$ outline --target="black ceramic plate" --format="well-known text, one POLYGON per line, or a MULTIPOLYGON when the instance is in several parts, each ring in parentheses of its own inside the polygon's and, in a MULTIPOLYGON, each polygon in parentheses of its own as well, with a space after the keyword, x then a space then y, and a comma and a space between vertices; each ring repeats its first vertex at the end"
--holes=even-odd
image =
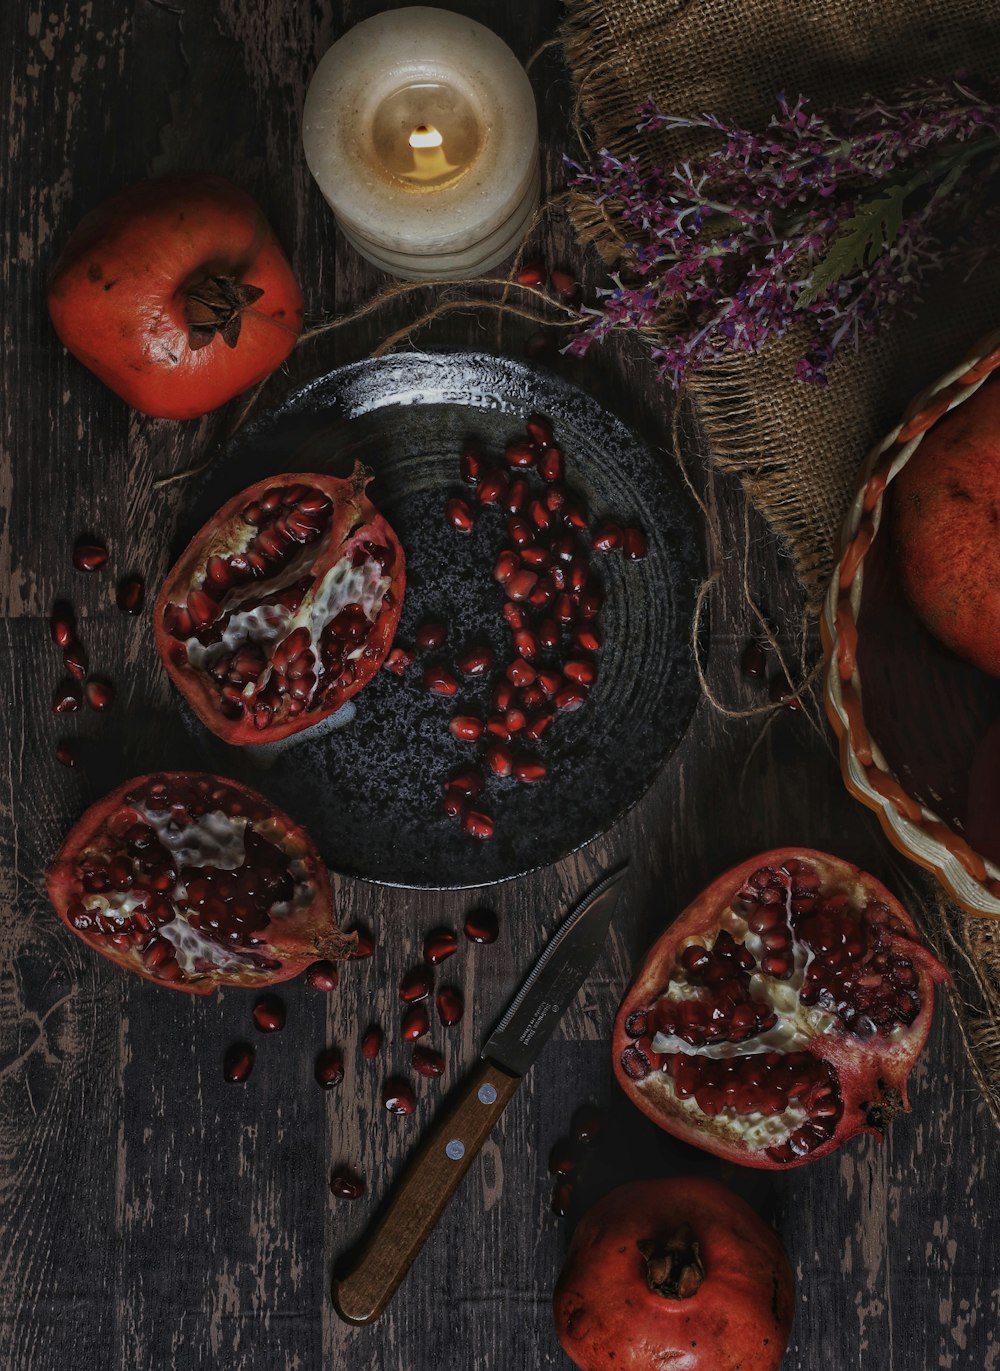
POLYGON ((360 459, 376 473, 368 494, 394 527, 407 553, 407 588, 398 641, 411 644, 415 626, 426 617, 441 617, 450 627, 445 659, 471 641, 491 641, 498 653, 509 653, 509 633, 499 615, 503 597, 491 570, 502 539, 502 516, 495 509, 481 514, 471 537, 451 530, 443 517, 447 495, 462 492, 457 462, 462 442, 472 437, 497 456, 532 411, 548 414, 567 456, 567 476, 596 516, 612 513, 641 526, 649 536, 649 556, 639 563, 594 556, 606 593, 599 677, 584 708, 558 716, 540 746, 549 773, 534 786, 491 778, 482 806, 496 818, 493 840, 474 840, 441 813, 442 779, 451 768, 477 759, 477 746, 454 741, 447 724, 460 705, 482 706, 489 684, 462 687, 456 701, 429 694, 420 686, 420 659, 402 679, 382 670, 336 719, 282 743, 246 748, 228 747, 188 716, 206 751, 205 765, 258 787, 307 827, 333 870, 386 883, 431 888, 480 886, 549 864, 605 831, 643 794, 683 734, 698 697, 689 640, 700 558, 689 507, 676 479, 622 423, 574 385, 518 362, 488 355, 406 353, 350 365, 312 382, 239 434, 203 481, 182 531, 185 542, 233 493, 271 473, 314 470, 344 474, 360 459))

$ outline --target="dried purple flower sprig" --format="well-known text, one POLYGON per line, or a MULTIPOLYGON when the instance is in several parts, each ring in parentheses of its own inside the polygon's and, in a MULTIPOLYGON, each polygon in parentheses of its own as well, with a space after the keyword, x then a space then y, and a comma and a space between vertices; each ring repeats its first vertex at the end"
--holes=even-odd
POLYGON ((801 95, 793 105, 779 95, 777 112, 761 135, 725 124, 715 116, 684 118, 663 115, 651 105, 641 109, 639 131, 703 130, 721 135, 721 145, 700 162, 686 162, 669 172, 602 151, 590 170, 570 161, 573 186, 613 209, 632 237, 626 246, 628 282, 618 274, 567 350, 579 356, 613 329, 629 328, 654 335, 653 354, 665 379, 676 388, 685 374, 729 353, 754 353, 807 316, 812 334, 796 369, 797 378, 822 384, 836 349, 848 339, 853 343, 917 300, 923 280, 946 256, 968 214, 1000 167, 1000 85, 980 89, 959 78, 942 85, 926 81, 887 100, 867 97, 861 105, 822 116, 801 95))

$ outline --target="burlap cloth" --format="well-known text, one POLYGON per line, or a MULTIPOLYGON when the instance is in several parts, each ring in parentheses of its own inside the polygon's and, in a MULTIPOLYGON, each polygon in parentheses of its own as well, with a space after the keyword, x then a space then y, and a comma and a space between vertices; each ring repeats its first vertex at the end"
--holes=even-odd
MULTIPOLYGON (((775 110, 775 95, 806 96, 818 110, 857 103, 868 91, 885 95, 919 77, 947 78, 960 71, 995 76, 1000 72, 1000 14, 979 0, 617 0, 567 0, 562 40, 577 85, 580 115, 596 146, 669 167, 712 146, 717 139, 704 133, 636 134, 636 109, 651 98, 665 114, 711 113, 751 129, 761 129, 775 110)), ((846 347, 836 358, 825 390, 797 382, 791 376, 805 339, 795 330, 757 357, 726 360, 691 378, 688 389, 706 431, 715 463, 737 473, 749 497, 790 551, 811 609, 817 609, 832 570, 838 529, 865 451, 895 422, 908 399, 952 364, 979 336, 1000 325, 1000 261, 969 276, 960 263, 937 278, 924 303, 854 353, 846 347)), ((1000 924, 968 918, 932 895, 928 882, 923 924, 954 972, 956 1009, 987 1104, 1000 1124, 1000 924)), ((577 194, 571 211, 578 234, 610 263, 620 257, 622 241, 612 214, 577 194)))

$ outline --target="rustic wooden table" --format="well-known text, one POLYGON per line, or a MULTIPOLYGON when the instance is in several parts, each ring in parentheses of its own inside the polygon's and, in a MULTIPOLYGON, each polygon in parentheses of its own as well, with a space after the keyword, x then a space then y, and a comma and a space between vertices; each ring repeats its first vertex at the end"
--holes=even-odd
MULTIPOLYGON (((139 567, 156 587, 188 485, 155 483, 200 461, 224 438, 232 411, 181 425, 136 416, 60 348, 45 314, 44 281, 72 225, 103 196, 150 173, 200 166, 228 174, 258 198, 292 255, 314 317, 357 306, 385 283, 339 236, 303 162, 298 129, 305 85, 318 57, 347 26, 383 7, 375 0, 197 4, 189 0, 12 1, 0 9, 0 54, 10 122, 0 173, 3 200, 2 523, 4 790, 0 951, 0 1366, 5 1371, 140 1368, 314 1371, 321 1366, 420 1371, 524 1371, 569 1365, 555 1339, 548 1301, 572 1225, 550 1214, 546 1156, 579 1102, 592 1097, 611 1111, 579 1198, 580 1206, 622 1179, 693 1168, 725 1176, 777 1225, 791 1253, 799 1294, 787 1369, 1000 1368, 1000 1153, 945 998, 912 1083, 913 1110, 883 1147, 868 1138, 784 1177, 728 1168, 669 1141, 621 1100, 611 1080, 607 1035, 614 1009, 640 950, 712 875, 753 851, 791 842, 830 848, 884 876, 906 900, 919 901, 920 884, 842 788, 829 735, 804 712, 753 720, 728 719, 703 702, 678 750, 643 801, 610 833, 560 865, 477 896, 411 892, 338 879, 341 921, 364 920, 378 933, 376 956, 346 970, 333 997, 290 986, 290 1023, 244 1090, 223 1084, 222 1048, 247 1030, 248 997, 235 991, 196 1001, 122 974, 67 933, 48 907, 41 878, 45 864, 88 799, 86 779, 54 761, 58 724, 47 707, 55 669, 45 616, 58 595, 77 602, 92 655, 120 685, 113 717, 78 721, 95 736, 124 735, 136 770, 169 763, 177 738, 176 712, 153 651, 149 619, 127 620, 110 605, 107 579, 84 582, 70 570, 69 547, 79 529, 102 530, 118 571, 139 567), (389 1119, 379 1107, 376 1074, 355 1067, 357 1035, 373 1015, 395 1022, 395 986, 425 929, 485 901, 500 915, 504 936, 492 949, 463 950, 456 966, 471 1010, 449 1044, 445 1088, 458 1081, 557 914, 597 873, 628 853, 626 909, 599 964, 380 1324, 357 1330, 337 1321, 328 1294, 333 1266, 356 1241, 445 1092, 425 1089, 414 1119, 389 1119), (342 1088, 326 1095, 311 1083, 311 1055, 324 1040, 344 1043, 349 1067, 342 1088), (332 1200, 326 1178, 342 1158, 361 1167, 371 1188, 355 1205, 332 1200)), ((555 363, 601 395, 670 459, 667 405, 636 346, 555 363)), ((307 377, 361 355, 436 299, 430 290, 298 351, 263 399, 274 399, 307 377)), ((737 551, 725 557, 712 615, 711 680, 732 703, 758 703, 736 669, 749 624, 737 551)), ((557 31, 557 4, 461 0, 456 6, 498 29, 524 60, 557 31)), ((558 188, 573 90, 556 50, 534 63, 550 188, 558 188)), ((752 583, 776 624, 797 618, 792 571, 755 517, 750 519, 752 583)), ((530 327, 470 312, 419 338, 425 346, 468 345, 520 354, 530 327)), ((585 269, 566 224, 554 219, 538 239, 547 260, 585 269)), ((723 483, 717 493, 725 547, 739 549, 744 529, 741 493, 723 483)), ((695 432, 685 446, 699 482, 705 469, 695 432)))

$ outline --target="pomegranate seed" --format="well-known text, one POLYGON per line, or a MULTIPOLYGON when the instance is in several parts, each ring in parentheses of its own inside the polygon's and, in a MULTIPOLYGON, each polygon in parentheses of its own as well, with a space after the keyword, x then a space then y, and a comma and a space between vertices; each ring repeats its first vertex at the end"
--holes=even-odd
POLYGON ((743 675, 749 678, 762 678, 766 675, 767 665, 767 652, 764 643, 758 639, 753 639, 748 642, 744 648, 741 657, 740 668, 743 675))
POLYGON ((514 761, 513 773, 516 779, 523 783, 534 783, 540 781, 545 776, 547 768, 540 760, 529 758, 523 758, 514 761))
POLYGON ((75 744, 67 740, 62 740, 57 743, 55 750, 56 759, 64 766, 71 768, 75 767, 77 762, 77 756, 75 744))
POLYGON ((75 544, 72 558, 74 566, 80 571, 91 572, 98 570, 106 563, 108 556, 108 548, 101 542, 87 538, 79 538, 75 544))
POLYGON ((75 625, 73 612, 70 606, 64 602, 56 602, 51 612, 49 622, 51 636, 56 645, 65 649, 75 640, 75 625))
POLYGON ((586 510, 579 500, 567 499, 564 504, 562 514, 564 521, 573 528, 581 531, 586 530, 587 526, 586 510))
POLYGON ((565 592, 559 595, 555 603, 554 614, 557 621, 562 624, 570 624, 574 616, 572 597, 565 592))
POLYGON ((367 1060, 374 1060, 378 1055, 381 1049, 384 1037, 382 1028, 377 1025, 372 1025, 363 1036, 361 1044, 361 1050, 363 1057, 367 1060))
POLYGON ((538 579, 536 574, 527 570, 521 570, 516 572, 507 580, 505 588, 507 596, 513 601, 522 601, 528 598, 537 585, 538 579))
POLYGON ((445 1069, 445 1060, 441 1053, 431 1048, 422 1045, 418 1045, 413 1048, 412 1063, 414 1070, 424 1077, 433 1078, 441 1076, 445 1069))
POLYGON ((457 790, 465 796, 472 797, 481 793, 485 785, 485 781, 481 772, 475 768, 466 768, 451 774, 446 784, 447 788, 457 790))
POLYGON ((499 925, 497 916, 492 910, 478 909, 469 912, 464 922, 464 933, 470 941, 480 944, 491 944, 497 940, 499 933, 499 925))
POLYGON ((523 518, 519 516, 512 516, 507 523, 507 533, 515 548, 522 549, 533 544, 535 540, 535 533, 530 524, 523 518))
POLYGON ((428 691, 445 696, 454 696, 458 689, 458 683, 455 677, 446 668, 439 664, 432 664, 425 668, 423 675, 423 684, 428 691))
POLYGON ((398 647, 392 649, 385 661, 384 665, 387 670, 398 676, 402 677, 415 659, 415 653, 406 649, 398 647))
POLYGON ((502 475, 495 473, 484 477, 479 482, 476 489, 476 495, 479 502, 485 505, 497 505, 501 503, 506 489, 506 481, 502 475))
POLYGON ((569 565, 568 575, 569 586, 572 592, 580 592, 587 583, 589 576, 589 566, 583 558, 574 557, 569 565))
POLYGON ((122 579, 118 583, 116 590, 116 604, 120 611, 131 615, 139 615, 144 605, 145 593, 144 580, 138 575, 133 574, 122 579))
POLYGON ((405 1041, 414 1041, 425 1035, 429 1030, 430 1025, 428 1012, 426 1006, 421 1003, 417 1003, 404 1015, 401 1026, 402 1036, 405 1041))
POLYGON ((494 578, 502 584, 506 584, 518 569, 520 564, 517 554, 509 550, 504 550, 499 555, 494 566, 494 578))
POLYGON ((457 497, 451 497, 446 504, 446 518, 453 528, 462 533, 471 533, 473 526, 473 516, 471 508, 466 501, 457 497))
POLYGON ((382 1103, 386 1110, 394 1115, 405 1116, 412 1115, 416 1107, 416 1102, 412 1089, 408 1083, 400 1078, 394 1077, 386 1081, 382 1093, 382 1103))
POLYGON ((581 593, 579 601, 579 608, 581 616, 586 620, 594 619, 599 613, 603 603, 603 594, 596 586, 590 586, 581 593))
POLYGON ((493 650, 487 646, 479 646, 470 648, 458 658, 457 665, 458 669, 464 676, 477 677, 483 675, 491 669, 495 660, 493 650))
POLYGON ((363 1196, 365 1189, 364 1181, 352 1171, 345 1167, 340 1166, 331 1174, 330 1185, 331 1191, 336 1197, 351 1200, 355 1200, 363 1196))
POLYGON ((515 279, 519 285, 536 289, 540 289, 546 284, 547 274, 544 265, 536 262, 524 264, 517 273, 515 279))
POLYGON ((73 640, 63 651, 63 662, 66 669, 75 680, 81 680, 86 676, 88 665, 88 659, 85 650, 77 640, 73 640))
POLYGON ((521 658, 517 658, 505 668, 505 674, 509 682, 516 687, 531 685, 536 679, 537 672, 529 663, 521 658))
POLYGON ((426 935, 423 946, 423 955, 426 962, 432 965, 436 965, 450 957, 457 951, 458 943, 457 937, 451 929, 443 927, 431 931, 426 935))
POLYGON ((543 531, 549 528, 552 522, 552 517, 551 513, 542 500, 536 499, 529 504, 528 514, 537 529, 543 531))
POLYGON ((586 652, 596 652, 602 647, 603 637, 599 630, 591 624, 574 629, 573 638, 575 646, 586 652))
POLYGON ((521 549, 520 560, 522 565, 536 571, 546 570, 550 562, 550 555, 544 548, 537 546, 529 546, 521 549))
POLYGON ((526 469, 535 465, 537 454, 536 449, 523 439, 517 439, 508 443, 504 454, 507 464, 512 467, 526 469))
POLYGON ((544 481, 550 484, 563 481, 565 471, 565 465, 563 453, 558 447, 550 446, 543 454, 538 464, 538 470, 544 481))
POLYGON ((502 503, 504 508, 509 514, 514 515, 521 512, 527 499, 529 491, 527 480, 516 476, 511 482, 502 503))
POLYGON ((502 712, 509 708, 514 698, 514 687, 505 679, 499 679, 494 686, 492 694, 492 701, 495 708, 502 712))
POLYGON ((555 292, 564 303, 571 304, 575 303, 581 298, 582 292, 580 285, 568 272, 557 269, 550 273, 551 286, 555 292))
POLYGON ((472 836, 479 839, 487 839, 493 837, 494 827, 492 818, 481 811, 468 810, 463 819, 463 829, 472 836))
POLYGON ((337 1085, 343 1080, 344 1072, 343 1058, 339 1049, 331 1046, 324 1049, 317 1055, 314 1064, 314 1076, 318 1084, 325 1089, 331 1089, 337 1085))
POLYGON ((256 1028, 261 1032, 268 1033, 280 1031, 284 1028, 286 1020, 286 1008, 283 1001, 277 996, 273 994, 267 994, 258 999, 253 1008, 253 1017, 256 1028))
POLYGON ((525 426, 529 437, 534 444, 541 448, 546 448, 552 445, 554 438, 553 429, 551 423, 545 416, 536 413, 529 416, 525 426))
POLYGON ((801 700, 785 677, 779 673, 771 677, 769 684, 769 698, 774 704, 779 704, 792 711, 796 711, 802 708, 801 700))
POLYGON ((58 685, 54 693, 52 703, 52 711, 57 714, 63 714, 76 711, 81 705, 83 696, 79 683, 71 678, 67 678, 58 685))
POLYGON ((525 737, 535 742, 539 741, 554 720, 554 713, 547 711, 529 719, 525 729, 525 737))
POLYGON ((554 619, 546 618, 541 621, 538 628, 538 638, 541 645, 546 648, 551 649, 558 647, 560 640, 560 630, 554 619))
POLYGON ((219 607, 215 600, 200 589, 192 589, 188 596, 187 609, 193 623, 197 627, 205 627, 215 622, 219 616, 219 607))
POLYGON ((513 759, 510 750, 503 742, 497 742, 490 745, 484 754, 487 765, 497 776, 508 776, 512 773, 513 759))
POLYGON ((556 1184, 553 1189, 551 1208, 553 1213, 558 1217, 562 1218, 566 1217, 571 1208, 573 1196, 573 1184, 566 1179, 556 1184))
POLYGON ((251 1073, 255 1060, 255 1049, 249 1043, 237 1043, 227 1049, 224 1058, 223 1068, 225 1081, 232 1083, 244 1083, 251 1073))
POLYGON ((353 959, 364 959, 373 955, 374 943, 370 931, 364 927, 359 925, 345 931, 349 934, 357 934, 357 942, 354 951, 351 955, 353 959))
POLYGON ((516 708, 511 708, 505 712, 504 719, 504 725, 509 735, 512 735, 525 727, 527 722, 527 717, 523 710, 516 708))
POLYGON ((475 448, 465 448, 462 453, 460 459, 460 471, 461 477, 466 483, 475 485, 482 474, 483 468, 483 463, 481 455, 475 448))
POLYGON ((555 593, 551 586, 543 584, 537 587, 528 598, 531 605, 536 608, 541 609, 547 607, 553 598, 555 593))
POLYGON ((578 1108, 573 1116, 571 1127, 574 1140, 583 1146, 588 1146, 594 1142, 602 1130, 603 1124, 603 1116, 602 1111, 592 1104, 588 1102, 578 1108))
POLYGON ((460 1022, 464 1013, 464 1001, 459 991, 455 988, 447 987, 439 991, 436 998, 436 1006, 440 1022, 445 1027, 451 1027, 460 1022))
POLYGON ((414 636, 417 647, 422 650, 435 650, 441 648, 446 643, 447 631, 446 627, 442 622, 435 620, 426 620, 417 628, 414 636))
POLYGON ((493 715, 486 721, 486 731, 498 738, 503 742, 510 742, 510 733, 506 723, 506 714, 503 715, 493 715))
POLYGON ((623 539, 623 554, 629 560, 636 561, 645 558, 648 552, 648 541, 644 532, 636 527, 629 527, 624 530, 623 539))
POLYGON ((86 701, 90 708, 98 712, 104 712, 112 706, 115 698, 115 688, 107 681, 93 677, 85 684, 85 695, 86 701))
POLYGON ((513 637, 513 644, 519 658, 532 662, 539 654, 539 640, 528 630, 522 629, 514 632, 513 637))
POLYGON ((429 995, 433 987, 433 974, 428 965, 424 964, 418 964, 405 975, 399 986, 399 997, 405 1003, 410 1004, 425 1000, 429 995))
POLYGON ((550 1152, 548 1164, 549 1173, 553 1175, 568 1176, 577 1170, 577 1159, 572 1141, 567 1138, 558 1138, 550 1152))
POLYGON ((452 734, 458 741, 475 742, 482 736, 484 725, 482 719, 471 715, 457 715, 452 718, 449 725, 452 734))
POLYGON ((551 513, 556 514, 564 504, 567 497, 565 488, 559 483, 552 483, 543 497, 545 508, 551 513))
POLYGON ((332 962, 324 959, 313 963, 307 970, 305 974, 306 982, 314 989, 329 993, 337 987, 339 979, 339 973, 332 962))
POLYGON ((462 817, 467 809, 467 798, 463 792, 454 786, 446 786, 442 803, 442 811, 446 817, 454 819, 462 817))
POLYGON ((577 659, 570 659, 563 664, 563 672, 568 679, 582 685, 587 686, 591 685, 596 678, 597 673, 595 665, 589 661, 577 659))
POLYGON ((607 521, 596 530, 591 539, 591 545, 594 550, 604 553, 620 550, 623 545, 623 529, 619 523, 612 521, 607 521))
POLYGON ((568 686, 556 695, 553 702, 557 710, 565 712, 573 711, 579 708, 585 703, 586 695, 583 690, 575 686, 568 686))

